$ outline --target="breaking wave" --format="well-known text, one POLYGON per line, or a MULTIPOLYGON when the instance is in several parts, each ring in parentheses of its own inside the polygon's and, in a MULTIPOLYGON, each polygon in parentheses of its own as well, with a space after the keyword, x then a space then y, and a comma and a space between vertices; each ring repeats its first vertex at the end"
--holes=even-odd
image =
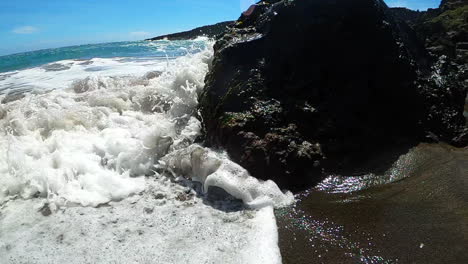
MULTIPOLYGON (((16 197, 26 199, 42 197, 59 206, 74 204, 94 206, 120 200, 143 191, 145 187, 145 177, 158 174, 157 169, 166 164, 174 171, 179 171, 173 177, 186 176, 203 183, 205 192, 211 186, 215 186, 244 201, 246 205, 257 208, 267 205, 281 206, 292 202, 291 193, 283 194, 273 182, 261 182, 249 176, 244 169, 229 160, 226 155, 193 144, 200 131, 200 121, 194 117, 198 103, 197 98, 204 85, 204 78, 211 62, 213 49, 210 44, 201 52, 186 55, 170 61, 137 62, 114 59, 93 59, 85 63, 81 61, 62 61, 38 68, 28 69, 9 78, 17 78, 23 74, 28 76, 30 83, 47 75, 46 82, 51 87, 59 87, 66 82, 68 88, 39 93, 25 93, 21 99, 8 100, 0 106, 0 148, 4 150, 0 154, 0 202, 16 197), (103 72, 89 76, 89 68, 99 64, 103 72), (146 74, 137 77, 133 72, 146 70, 146 74), (50 73, 51 68, 60 70, 63 74, 50 73), (65 69, 57 65, 69 65, 65 69)), ((7 99, 9 95, 4 93, 2 100, 7 99)))
POLYGON ((187 42, 181 44, 165 41, 149 43, 163 52, 170 46, 186 46, 184 55, 171 58, 95 58, 83 60, 63 60, 37 67, 0 74, 0 225, 0 257, 9 263, 250 263, 281 263, 276 222, 272 208, 291 204, 294 199, 291 193, 283 193, 273 181, 264 182, 251 177, 246 170, 230 160, 226 153, 215 151, 194 143, 201 132, 201 124, 197 117, 197 99, 204 86, 204 79, 212 60, 213 50, 210 42, 202 49, 187 42))

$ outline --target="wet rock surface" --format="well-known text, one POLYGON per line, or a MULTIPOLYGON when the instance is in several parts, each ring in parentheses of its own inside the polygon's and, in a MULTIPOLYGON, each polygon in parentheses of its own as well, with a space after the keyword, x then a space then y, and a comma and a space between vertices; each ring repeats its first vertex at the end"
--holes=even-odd
POLYGON ((461 146, 467 143, 463 110, 466 93, 461 71, 450 56, 432 57, 416 32, 404 21, 397 19, 381 0, 360 0, 352 1, 338 0, 334 1, 262 1, 244 13, 234 25, 218 38, 212 68, 207 76, 205 89, 200 98, 200 108, 206 131, 207 145, 225 148, 232 158, 257 178, 272 179, 285 189, 300 190, 319 182, 328 173, 365 173, 373 169, 360 166, 362 162, 392 146, 399 145, 409 147, 422 140, 444 141, 461 146))

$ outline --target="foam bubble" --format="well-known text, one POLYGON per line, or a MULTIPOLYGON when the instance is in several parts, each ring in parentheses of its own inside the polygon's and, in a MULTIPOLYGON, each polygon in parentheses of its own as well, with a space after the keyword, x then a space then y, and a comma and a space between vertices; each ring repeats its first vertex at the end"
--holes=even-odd
POLYGON ((217 187, 223 189, 231 195, 243 201, 249 208, 260 208, 269 206, 282 207, 293 204, 294 198, 291 192, 283 193, 273 181, 261 181, 253 177, 243 168, 229 159, 226 153, 222 152, 216 152, 195 144, 187 148, 171 153, 162 159, 163 163, 161 167, 171 169, 176 175, 180 174, 202 183, 206 193, 210 187, 217 187))
MULTIPOLYGON (((21 99, 2 105, 0 124, 0 148, 7 150, 0 154, 0 201, 16 196, 24 198, 47 197, 57 203, 76 203, 86 206, 93 206, 121 199, 144 190, 144 176, 153 174, 154 165, 156 161, 175 148, 192 143, 200 131, 199 121, 192 117, 197 105, 197 93, 203 86, 204 77, 208 68, 206 61, 211 57, 212 51, 208 49, 203 52, 180 58, 165 66, 166 70, 158 76, 129 77, 121 76, 93 76, 73 82, 69 89, 61 89, 38 95, 30 94, 21 99)), ((62 79, 58 77, 50 82, 58 82, 62 79)), ((29 69, 25 71, 34 71, 38 69, 29 69)))
POLYGON ((32 200, 14 200, 1 210, 4 216, 0 218, 0 257, 9 263, 187 263, 200 264, 204 263, 249 264, 267 263, 272 264, 281 263, 281 255, 277 245, 278 241, 277 227, 272 207, 265 207, 258 210, 245 210, 233 208, 230 203, 221 203, 219 208, 212 206, 185 188, 161 177, 159 180, 152 178, 147 181, 144 193, 126 199, 120 202, 111 202, 110 206, 97 209, 88 207, 71 207, 45 217, 37 211, 47 212, 44 204, 37 204, 32 200))

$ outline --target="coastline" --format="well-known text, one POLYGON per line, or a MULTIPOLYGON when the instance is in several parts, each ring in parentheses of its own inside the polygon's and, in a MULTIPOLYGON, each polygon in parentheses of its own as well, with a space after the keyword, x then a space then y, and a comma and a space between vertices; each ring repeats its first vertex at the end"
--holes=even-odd
MULTIPOLYGON (((287 263, 463 263, 468 257, 468 137, 467 54, 463 25, 458 30, 446 17, 462 1, 444 0, 440 8, 421 12, 386 7, 383 1, 356 1, 358 8, 345 0, 292 4, 288 1, 268 0, 254 5, 235 22, 226 22, 135 42, 113 43, 112 48, 98 53, 100 57, 63 59, 0 75, 0 144, 5 150, 0 161, 0 213, 0 253, 20 262, 23 249, 27 248, 27 261, 58 259, 62 262, 105 261, 109 262, 162 259, 168 262, 187 263, 191 261, 238 263, 287 263), (286 190, 296 191, 296 203, 290 206, 294 194, 286 190), (73 258, 77 247, 81 256, 73 258), (456 32, 448 34, 447 25, 456 32)), ((108 44, 96 44, 91 47, 99 50, 108 44)))
MULTIPOLYGON (((394 163, 399 169, 395 171, 403 179, 395 182, 378 185, 364 190, 339 193, 332 193, 312 189, 302 195, 295 207, 276 211, 279 230, 280 244, 284 264, 295 263, 348 263, 365 262, 392 263, 396 262, 407 263, 461 263, 468 258, 465 246, 468 242, 468 178, 468 148, 456 148, 443 144, 428 144, 424 143, 413 148, 394 163)), ((371 181, 384 175, 376 175, 364 180, 371 181)))

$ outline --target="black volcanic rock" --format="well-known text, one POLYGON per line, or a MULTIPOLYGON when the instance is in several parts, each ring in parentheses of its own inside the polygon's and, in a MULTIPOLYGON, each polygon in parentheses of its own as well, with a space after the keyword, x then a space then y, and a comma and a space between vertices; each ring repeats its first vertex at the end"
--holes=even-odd
POLYGON ((468 5, 468 0, 442 0, 440 5, 440 9, 443 11, 451 10, 468 5))
POLYGON ((148 39, 145 39, 151 41, 168 39, 166 40, 183 40, 194 39, 200 36, 214 37, 224 32, 227 28, 227 27, 233 23, 233 21, 227 21, 212 25, 195 28, 195 29, 178 33, 164 35, 148 39))
POLYGON ((207 144, 225 148, 233 160, 241 164, 253 175, 261 179, 274 179, 280 186, 294 190, 302 189, 317 182, 324 174, 352 170, 360 161, 364 161, 398 144, 410 144, 429 136, 435 140, 441 140, 460 145, 466 144, 466 131, 464 127, 463 105, 466 92, 451 61, 447 57, 435 58, 429 56, 417 35, 404 21, 396 20, 386 5, 381 0, 335 0, 285 1, 261 1, 248 15, 244 15, 217 40, 212 68, 206 79, 205 89, 200 98, 200 108, 205 127, 207 144))
MULTIPOLYGON (((446 65, 450 64, 450 74, 444 74, 447 76, 451 75, 456 77, 464 87, 468 87, 468 0, 443 0, 439 8, 429 10, 422 12, 414 11, 402 8, 392 8, 391 11, 396 18, 407 23, 414 31, 434 60, 445 61, 446 65)), ((465 117, 468 122, 468 96, 465 105, 465 117)))
POLYGON ((396 18, 404 21, 411 24, 419 20, 426 12, 417 11, 406 8, 400 7, 396 7, 394 8, 390 8, 390 11, 396 18))
POLYGON ((467 63, 468 57, 468 49, 465 47, 468 42, 468 0, 443 0, 439 8, 429 10, 422 12, 414 11, 403 8, 393 8, 391 9, 396 18, 408 23, 417 34, 420 39, 424 42, 427 49, 435 56, 445 55, 456 61, 461 65, 467 63))

